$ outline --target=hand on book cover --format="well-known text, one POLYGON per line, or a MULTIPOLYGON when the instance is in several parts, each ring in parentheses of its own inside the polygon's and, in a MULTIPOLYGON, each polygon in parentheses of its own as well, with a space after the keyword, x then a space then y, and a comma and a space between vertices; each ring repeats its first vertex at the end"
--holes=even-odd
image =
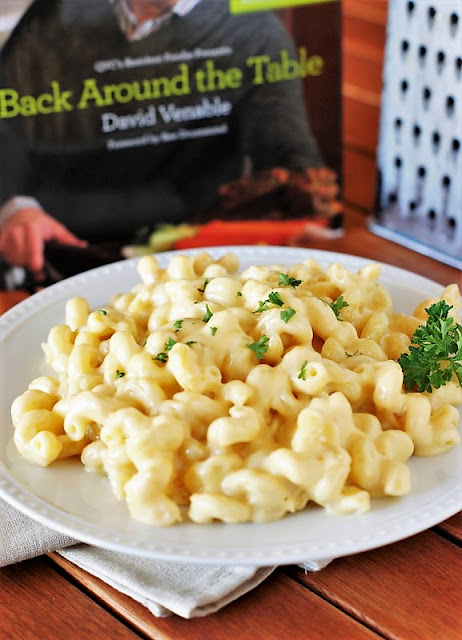
POLYGON ((0 252, 8 263, 15 266, 23 266, 38 279, 43 272, 45 261, 45 242, 52 240, 68 245, 82 247, 86 246, 86 242, 78 238, 59 222, 39 208, 30 207, 19 210, 5 221, 0 232, 0 252))

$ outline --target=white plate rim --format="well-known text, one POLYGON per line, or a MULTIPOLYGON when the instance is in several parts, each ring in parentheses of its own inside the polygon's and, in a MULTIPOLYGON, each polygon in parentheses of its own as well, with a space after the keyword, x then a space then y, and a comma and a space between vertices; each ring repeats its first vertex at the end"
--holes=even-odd
MULTIPOLYGON (((218 535, 216 544, 194 544, 155 540, 155 528, 151 542, 131 540, 125 533, 111 531, 87 522, 43 499, 10 475, 5 465, 0 459, 0 497, 17 509, 37 521, 77 540, 116 551, 147 557, 176 561, 230 564, 252 564, 259 565, 299 563, 308 560, 343 556, 368 550, 398 541, 432 527, 462 509, 462 496, 460 490, 462 483, 460 446, 446 455, 457 468, 456 478, 442 496, 437 493, 417 512, 411 511, 406 518, 402 515, 402 507, 384 521, 373 522, 374 511, 360 518, 372 518, 372 528, 360 527, 358 535, 335 535, 315 541, 303 539, 302 535, 293 532, 277 545, 273 542, 266 544, 264 538, 267 528, 277 528, 279 523, 232 525, 187 525, 195 527, 213 527, 218 535), (261 539, 257 548, 251 536, 251 544, 223 545, 219 538, 224 529, 244 540, 247 531, 261 532, 261 539)), ((237 245, 166 252, 155 256, 163 267, 175 254, 192 255, 206 250, 215 258, 227 253, 236 253, 242 262, 262 264, 278 263, 288 265, 310 258, 317 260, 325 267, 333 262, 340 262, 354 270, 366 265, 378 262, 387 279, 402 283, 407 287, 425 292, 425 296, 439 295, 445 286, 417 274, 382 262, 342 253, 299 248, 237 245)), ((133 258, 85 272, 51 286, 18 304, 0 317, 0 358, 3 345, 21 323, 33 323, 35 316, 52 304, 65 302, 75 290, 85 293, 86 289, 122 274, 133 273, 135 283, 137 258, 133 258)), ((322 514, 327 518, 332 518, 333 528, 348 518, 358 518, 354 516, 331 516, 322 514)), ((282 522, 297 521, 291 516, 282 522)), ((101 304, 108 300, 102 293, 101 304)), ((291 530, 290 524, 283 531, 291 530)), ((416 466, 422 465, 420 458, 416 466)), ((300 524, 291 527, 296 530, 300 524)))

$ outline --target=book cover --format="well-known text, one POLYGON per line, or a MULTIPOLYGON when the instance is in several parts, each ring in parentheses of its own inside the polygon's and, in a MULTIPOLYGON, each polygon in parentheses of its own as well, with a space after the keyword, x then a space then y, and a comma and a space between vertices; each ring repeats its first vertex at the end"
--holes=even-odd
POLYGON ((339 233, 342 225, 341 186, 341 26, 339 0, 34 0, 6 0, 0 9, 0 207, 18 195, 30 197, 78 236, 94 243, 112 241, 125 245, 150 242, 150 238, 169 238, 160 248, 174 246, 178 238, 209 244, 266 242, 280 245, 301 233, 339 233), (216 233, 202 241, 197 232, 215 223, 216 233))

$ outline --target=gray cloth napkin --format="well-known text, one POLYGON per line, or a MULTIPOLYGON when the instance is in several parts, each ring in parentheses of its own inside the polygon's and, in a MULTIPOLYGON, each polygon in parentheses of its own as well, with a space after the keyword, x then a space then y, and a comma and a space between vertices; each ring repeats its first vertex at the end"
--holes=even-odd
MULTIPOLYGON (((204 616, 214 612, 253 589, 274 571, 275 567, 261 567, 242 565, 226 565, 182 563, 148 559, 112 551, 81 543, 41 524, 23 514, 4 501, 0 499, 0 567, 19 562, 52 551, 58 551, 65 558, 143 605, 156 616, 164 616, 174 613, 185 618, 204 616)), ((307 562, 300 565, 306 570, 315 571, 327 565, 329 560, 307 562)))

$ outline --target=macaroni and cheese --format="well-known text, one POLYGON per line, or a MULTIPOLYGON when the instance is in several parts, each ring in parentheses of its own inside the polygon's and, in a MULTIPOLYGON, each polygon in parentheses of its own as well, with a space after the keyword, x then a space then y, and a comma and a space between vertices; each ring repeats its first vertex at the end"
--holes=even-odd
MULTIPOLYGON (((292 266, 253 266, 240 272, 237 256, 229 253, 216 261, 204 251, 191 257, 176 255, 164 270, 153 256, 143 256, 137 266, 142 281, 129 292, 114 296, 106 306, 92 310, 85 299, 77 296, 67 302, 64 324, 53 327, 43 348, 54 375, 38 377, 12 404, 15 445, 23 457, 42 467, 69 456, 79 456, 85 469, 106 475, 117 498, 125 501, 133 519, 161 527, 189 519, 200 524, 217 520, 229 523, 271 521, 304 508, 310 502, 337 513, 363 513, 369 510, 371 497, 402 496, 412 490, 408 458, 441 454, 459 443, 457 404, 462 403, 462 389, 456 378, 429 394, 406 391, 397 357, 409 347, 412 334, 425 320, 425 301, 409 316, 394 312, 389 291, 379 283, 380 265, 367 265, 354 274, 336 262, 325 270, 311 258, 292 266)), ((457 318, 462 303, 457 285, 451 285, 441 293, 457 318)))

